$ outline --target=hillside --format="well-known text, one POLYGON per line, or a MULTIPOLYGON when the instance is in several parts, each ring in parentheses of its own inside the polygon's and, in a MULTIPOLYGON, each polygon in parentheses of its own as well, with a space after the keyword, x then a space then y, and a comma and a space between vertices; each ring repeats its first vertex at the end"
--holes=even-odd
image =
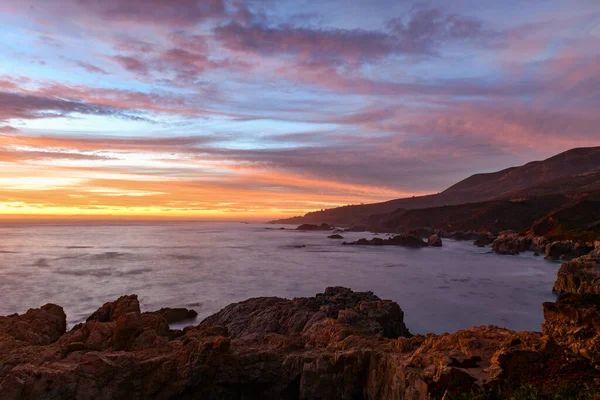
POLYGON ((386 232, 404 232, 412 230, 434 231, 483 231, 497 233, 505 230, 526 231, 537 221, 555 210, 561 209, 569 203, 569 198, 561 195, 552 195, 528 199, 510 200, 496 200, 466 204, 409 210, 404 212, 400 211, 381 215, 371 216, 368 226, 370 230, 386 232))
POLYGON ((518 197, 531 197, 578 192, 587 187, 591 192, 600 188, 600 147, 572 149, 542 161, 536 161, 517 167, 513 167, 492 173, 475 174, 437 194, 393 200, 386 202, 342 207, 308 213, 304 216, 278 220, 271 222, 280 224, 327 223, 340 226, 363 225, 368 224, 369 216, 393 213, 400 209, 409 210, 481 202, 496 199, 508 199, 518 197))

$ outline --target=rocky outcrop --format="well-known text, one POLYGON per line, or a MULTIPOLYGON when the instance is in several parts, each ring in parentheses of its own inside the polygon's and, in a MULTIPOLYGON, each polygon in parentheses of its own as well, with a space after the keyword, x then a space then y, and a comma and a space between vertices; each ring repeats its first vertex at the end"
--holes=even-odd
POLYGON ((428 239, 427 245, 429 246, 436 247, 441 247, 442 245, 442 240, 438 234, 433 234, 435 235, 431 235, 428 239))
POLYGON ((310 224, 303 224, 297 227, 296 230, 307 231, 329 231, 333 229, 331 226, 325 223, 320 224, 322 225, 310 224))
POLYGON ((545 253, 546 253, 545 258, 553 260, 570 260, 584 255, 588 253, 593 250, 593 245, 588 245, 582 242, 564 241, 554 241, 546 246, 545 253))
POLYGON ((557 241, 551 242, 548 238, 541 236, 522 235, 514 232, 501 233, 492 244, 492 250, 497 253, 513 255, 528 251, 532 252, 545 254, 545 259, 556 260, 569 260, 586 254, 593 250, 593 245, 577 241, 557 241))
POLYGON ((499 254, 515 255, 528 250, 531 243, 531 238, 526 236, 521 236, 516 233, 508 233, 506 234, 500 234, 497 239, 496 238, 492 244, 492 250, 499 254))
POLYGON ((42 346, 53 343, 61 337, 66 332, 66 316, 62 307, 52 304, 48 304, 38 309, 31 309, 22 315, 18 315, 0 316, 0 353, 4 347, 12 344, 25 345, 25 344, 42 346))
POLYGON ((570 293, 583 294, 595 294, 600 295, 600 249, 596 249, 585 256, 580 257, 568 262, 563 263, 557 274, 557 279, 552 290, 559 295, 570 293))
POLYGON ((123 296, 113 302, 106 303, 96 311, 89 317, 87 318, 86 322, 92 321, 105 322, 116 321, 119 317, 129 313, 141 314, 139 301, 137 295, 130 295, 128 296, 123 296))
POLYGON ((555 303, 543 303, 544 315, 543 332, 550 337, 559 345, 569 349, 573 353, 589 359, 594 364, 600 364, 600 295, 590 295, 568 294, 555 303))
POLYGON ((2 399, 191 399, 195 398, 220 399, 427 399, 460 398, 461 394, 498 391, 504 398, 523 385, 550 396, 566 383, 578 389, 598 390, 597 372, 589 361, 597 361, 597 310, 594 301, 564 300, 556 305, 545 305, 546 319, 544 333, 516 332, 491 326, 476 327, 450 334, 412 336, 404 324, 402 311, 397 303, 379 298, 370 292, 361 293, 340 287, 332 287, 313 297, 289 299, 270 297, 256 298, 230 305, 197 325, 180 330, 170 330, 162 312, 140 313, 136 296, 126 296, 105 305, 86 321, 65 333, 65 316, 60 307, 51 305, 19 315, 0 317, 0 391, 2 399), (37 337, 21 332, 36 332, 37 337))
POLYGON ((344 237, 338 234, 334 234, 327 237, 330 239, 344 239, 344 237))
POLYGON ((344 245, 369 245, 380 246, 384 245, 410 247, 414 248, 427 247, 427 243, 423 241, 420 237, 409 234, 403 234, 401 235, 397 235, 387 239, 379 238, 377 237, 370 240, 363 238, 357 241, 353 242, 343 242, 344 245))

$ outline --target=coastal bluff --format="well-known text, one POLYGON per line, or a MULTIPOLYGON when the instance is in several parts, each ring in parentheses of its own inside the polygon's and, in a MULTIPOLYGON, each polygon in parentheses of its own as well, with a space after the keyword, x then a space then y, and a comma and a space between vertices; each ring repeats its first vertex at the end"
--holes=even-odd
POLYGON ((331 287, 313 297, 288 299, 269 297, 254 298, 230 305, 196 325, 179 330, 170 328, 168 323, 195 316, 193 310, 169 309, 141 313, 137 296, 129 295, 105 304, 84 322, 67 331, 66 316, 62 308, 53 304, 0 318, 0 398, 5 399, 321 399, 450 399, 479 394, 499 399, 534 390, 540 398, 563 392, 563 398, 590 398, 600 391, 600 357, 598 353, 600 333, 600 301, 597 290, 600 255, 598 251, 564 264, 554 289, 562 295, 556 302, 545 303, 543 332, 517 332, 493 326, 479 326, 449 334, 412 335, 404 321, 404 312, 396 302, 381 299, 371 292, 357 292, 341 287, 331 287))

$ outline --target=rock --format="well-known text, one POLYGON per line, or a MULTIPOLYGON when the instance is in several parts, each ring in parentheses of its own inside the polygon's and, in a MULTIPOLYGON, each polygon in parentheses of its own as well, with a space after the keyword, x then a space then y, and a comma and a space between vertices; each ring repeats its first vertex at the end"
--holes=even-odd
POLYGON ((474 241, 473 244, 478 247, 484 247, 489 245, 492 244, 495 239, 495 238, 485 235, 483 235, 474 241))
POLYGON ((591 252, 595 248, 583 242, 563 241, 554 241, 546 246, 546 259, 557 260, 570 260, 582 256, 591 252))
POLYGON ((540 253, 538 252, 534 252, 534 254, 532 254, 536 257, 539 257, 540 255, 540 253))
POLYGON ((103 322, 116 321, 121 316, 132 312, 137 314, 141 314, 140 307, 137 295, 130 295, 128 296, 123 296, 113 302, 106 303, 89 317, 88 316, 87 322, 95 320, 96 321, 103 322))
POLYGON ((87 349, 86 348, 85 344, 81 342, 72 342, 74 343, 69 343, 67 346, 67 352, 72 352, 79 351, 87 349))
POLYGON ((528 250, 537 253, 545 253, 546 249, 546 247, 549 243, 549 239, 545 237, 541 236, 532 236, 531 239, 528 250))
POLYGON ((310 224, 303 224, 297 227, 296 230, 311 231, 329 231, 333 229, 331 226, 325 223, 320 224, 322 225, 310 224))
MULTIPOLYGON (((20 315, 16 314, 8 316, 0 316, 0 334, 9 337, 14 340, 26 343, 26 344, 43 346, 56 342, 66 331, 66 316, 62 307, 52 304, 47 304, 38 309, 30 309, 24 314, 20 315)), ((2 348, 2 338, 0 335, 0 352, 2 348)))
POLYGON ((330 239, 344 239, 344 237, 338 234, 334 234, 327 237, 330 239))
POLYGON ((198 315, 196 311, 194 310, 183 308, 162 308, 161 310, 143 314, 157 315, 166 319, 169 324, 171 324, 190 320, 194 320, 198 315))
POLYGON ((600 364, 600 295, 591 295, 567 294, 555 303, 548 302, 543 304, 544 314, 543 333, 549 336, 558 344, 569 349, 573 354, 582 356, 588 359, 594 364, 600 364))
MULTIPOLYGON (((115 319, 118 300, 97 316, 65 333, 58 340, 37 344, 13 340, 4 329, 20 316, 0 317, 0 391, 2 399, 129 399, 190 399, 194 398, 221 399, 428 399, 461 398, 486 388, 497 388, 504 398, 509 398, 518 387, 526 387, 550 398, 568 383, 578 396, 586 386, 592 393, 600 389, 597 370, 589 363, 596 360, 599 346, 592 330, 598 321, 596 300, 561 300, 554 306, 545 306, 544 333, 516 332, 496 327, 475 327, 450 334, 412 336, 404 324, 402 310, 397 303, 379 298, 371 292, 357 292, 341 287, 331 287, 313 297, 286 299, 271 297, 256 298, 230 305, 195 326, 179 331, 170 330, 166 319, 154 313, 123 312, 115 319)), ((47 321, 51 326, 62 310, 55 306, 30 314, 29 326, 45 330, 44 326, 31 321, 47 321)), ((132 297, 120 304, 131 303, 132 297)))
POLYGON ((436 247, 441 247, 442 245, 442 240, 439 235, 435 234, 433 235, 431 235, 428 239, 427 245, 429 246, 436 247))
POLYGON ((492 246, 492 250, 498 254, 515 255, 528 250, 532 240, 530 237, 523 236, 513 233, 509 233, 505 234, 501 234, 493 241, 492 246))
POLYGON ((556 281, 553 287, 553 291, 560 295, 569 293, 586 294, 596 294, 600 295, 600 249, 596 249, 587 255, 569 261, 562 264, 558 272, 556 281))
POLYGON ((417 248, 422 247, 426 247, 427 243, 420 238, 409 234, 401 234, 403 235, 398 235, 385 239, 377 237, 370 240, 362 238, 357 241, 353 242, 345 242, 342 244, 351 245, 388 245, 410 247, 417 248))

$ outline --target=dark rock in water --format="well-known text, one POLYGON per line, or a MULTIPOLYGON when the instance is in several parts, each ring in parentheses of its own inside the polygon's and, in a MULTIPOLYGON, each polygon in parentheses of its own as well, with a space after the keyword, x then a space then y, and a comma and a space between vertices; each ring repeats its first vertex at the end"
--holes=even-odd
POLYGON ((280 227, 279 230, 286 230, 286 228, 282 227, 280 227))
POLYGON ((442 245, 442 240, 439 235, 435 234, 433 235, 431 235, 428 239, 427 245, 429 246, 436 247, 441 247, 442 245))
POLYGON ((349 243, 345 242, 342 244, 351 245, 386 245, 401 246, 418 248, 419 247, 426 247, 427 243, 420 238, 409 234, 402 234, 404 235, 399 235, 386 239, 381 238, 377 237, 370 240, 362 238, 357 241, 349 243))
POLYGON ((412 336, 404 324, 402 311, 397 303, 379 298, 371 292, 357 292, 341 287, 332 287, 313 297, 289 300, 275 297, 254 298, 226 307, 197 326, 178 331, 169 329, 167 320, 161 316, 136 310, 137 296, 127 296, 104 306, 95 317, 65 333, 66 319, 61 307, 50 305, 19 315, 0 317, 0 392, 3 399, 267 399, 424 399, 461 398, 485 387, 497 388, 504 398, 517 388, 524 387, 551 395, 566 384, 572 387, 578 397, 586 387, 592 393, 599 391, 598 372, 591 363, 598 361, 598 301, 594 298, 576 297, 545 306, 544 336, 540 333, 512 331, 492 326, 478 327, 442 335, 412 336))
POLYGON ((539 257, 540 255, 540 253, 539 252, 535 252, 534 255, 535 257, 539 257))
POLYGON ((553 291, 560 295, 569 293, 584 294, 595 294, 600 295, 600 249, 596 249, 588 254, 570 261, 563 263, 557 274, 557 279, 553 287, 553 291))
POLYGON ((198 315, 196 311, 194 310, 183 308, 162 308, 160 310, 144 314, 148 314, 155 315, 165 318, 169 324, 171 324, 195 319, 198 315))
POLYGON ((297 227, 296 230, 311 231, 328 231, 334 229, 329 225, 325 223, 324 223, 320 225, 310 224, 303 224, 297 227))
POLYGON ((334 234, 327 237, 330 239, 344 239, 344 237, 338 234, 334 234))

